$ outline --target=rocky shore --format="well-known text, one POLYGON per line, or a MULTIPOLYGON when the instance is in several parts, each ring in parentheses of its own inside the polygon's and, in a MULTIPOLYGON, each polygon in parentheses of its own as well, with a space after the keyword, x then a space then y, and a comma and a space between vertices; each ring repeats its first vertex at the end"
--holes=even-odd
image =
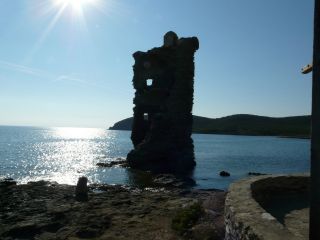
POLYGON ((39 181, 21 185, 17 185, 14 181, 0 182, 0 238, 5 240, 24 239, 48 240, 53 239, 142 239, 218 239, 224 239, 224 219, 223 214, 224 208, 225 192, 218 190, 199 190, 169 186, 154 188, 146 188, 142 189, 123 186, 99 185, 89 185, 88 201, 79 202, 75 198, 75 186, 63 185, 52 182, 39 181))

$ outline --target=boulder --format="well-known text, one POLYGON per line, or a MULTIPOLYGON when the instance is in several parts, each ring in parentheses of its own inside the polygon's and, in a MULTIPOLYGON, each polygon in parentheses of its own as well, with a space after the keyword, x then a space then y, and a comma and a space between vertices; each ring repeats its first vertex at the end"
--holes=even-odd
POLYGON ((220 176, 225 177, 229 177, 230 175, 230 173, 226 171, 221 171, 220 174, 220 176))
POLYGON ((87 201, 88 199, 88 189, 87 185, 88 179, 85 177, 80 177, 78 180, 75 192, 76 200, 79 201, 87 201))

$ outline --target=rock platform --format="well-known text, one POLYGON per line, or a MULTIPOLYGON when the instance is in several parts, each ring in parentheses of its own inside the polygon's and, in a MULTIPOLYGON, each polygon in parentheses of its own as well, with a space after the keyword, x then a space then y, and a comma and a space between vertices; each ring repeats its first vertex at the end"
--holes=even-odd
POLYGON ((75 199, 75 186, 63 185, 52 182, 42 181, 19 185, 12 181, 7 183, 0 183, 0 239, 8 240, 19 239, 33 239, 37 240, 64 239, 142 239, 220 239, 224 239, 224 219, 223 215, 225 192, 216 190, 202 190, 171 188, 150 188, 140 189, 123 186, 99 185, 89 185, 88 201, 80 202, 75 199), (172 228, 172 220, 181 209, 185 209, 194 204, 199 204, 203 210, 199 219, 188 226, 184 232, 178 232, 172 228))

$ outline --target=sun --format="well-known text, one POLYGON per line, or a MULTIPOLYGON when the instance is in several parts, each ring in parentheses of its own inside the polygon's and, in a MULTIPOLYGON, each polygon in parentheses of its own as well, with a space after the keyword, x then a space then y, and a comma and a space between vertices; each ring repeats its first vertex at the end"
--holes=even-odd
POLYGON ((84 9, 86 7, 89 5, 93 5, 97 3, 98 0, 53 0, 55 6, 65 9, 67 8, 71 9, 74 13, 80 14, 84 9))

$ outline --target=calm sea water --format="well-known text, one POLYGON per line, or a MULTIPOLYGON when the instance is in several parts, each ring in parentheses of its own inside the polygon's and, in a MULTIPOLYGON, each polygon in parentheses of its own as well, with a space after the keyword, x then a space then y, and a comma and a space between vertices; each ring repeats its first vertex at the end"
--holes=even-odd
MULTIPOLYGON (((144 176, 132 170, 117 167, 109 168, 98 168, 95 163, 111 161, 117 158, 125 158, 127 153, 133 148, 130 139, 130 132, 87 128, 45 128, 23 127, 12 127, 0 126, 0 177, 10 177, 22 183, 39 180, 48 180, 66 184, 76 184, 78 177, 85 175, 92 182, 115 184, 140 185, 144 182, 144 176)), ((197 165, 192 176, 197 184, 196 188, 213 188, 226 189, 231 182, 247 176, 247 172, 278 173, 293 173, 309 171, 309 155, 310 141, 301 139, 291 139, 271 137, 215 135, 194 134, 195 152, 197 165), (220 170, 225 170, 231 173, 231 177, 225 178, 219 176, 220 170)))

